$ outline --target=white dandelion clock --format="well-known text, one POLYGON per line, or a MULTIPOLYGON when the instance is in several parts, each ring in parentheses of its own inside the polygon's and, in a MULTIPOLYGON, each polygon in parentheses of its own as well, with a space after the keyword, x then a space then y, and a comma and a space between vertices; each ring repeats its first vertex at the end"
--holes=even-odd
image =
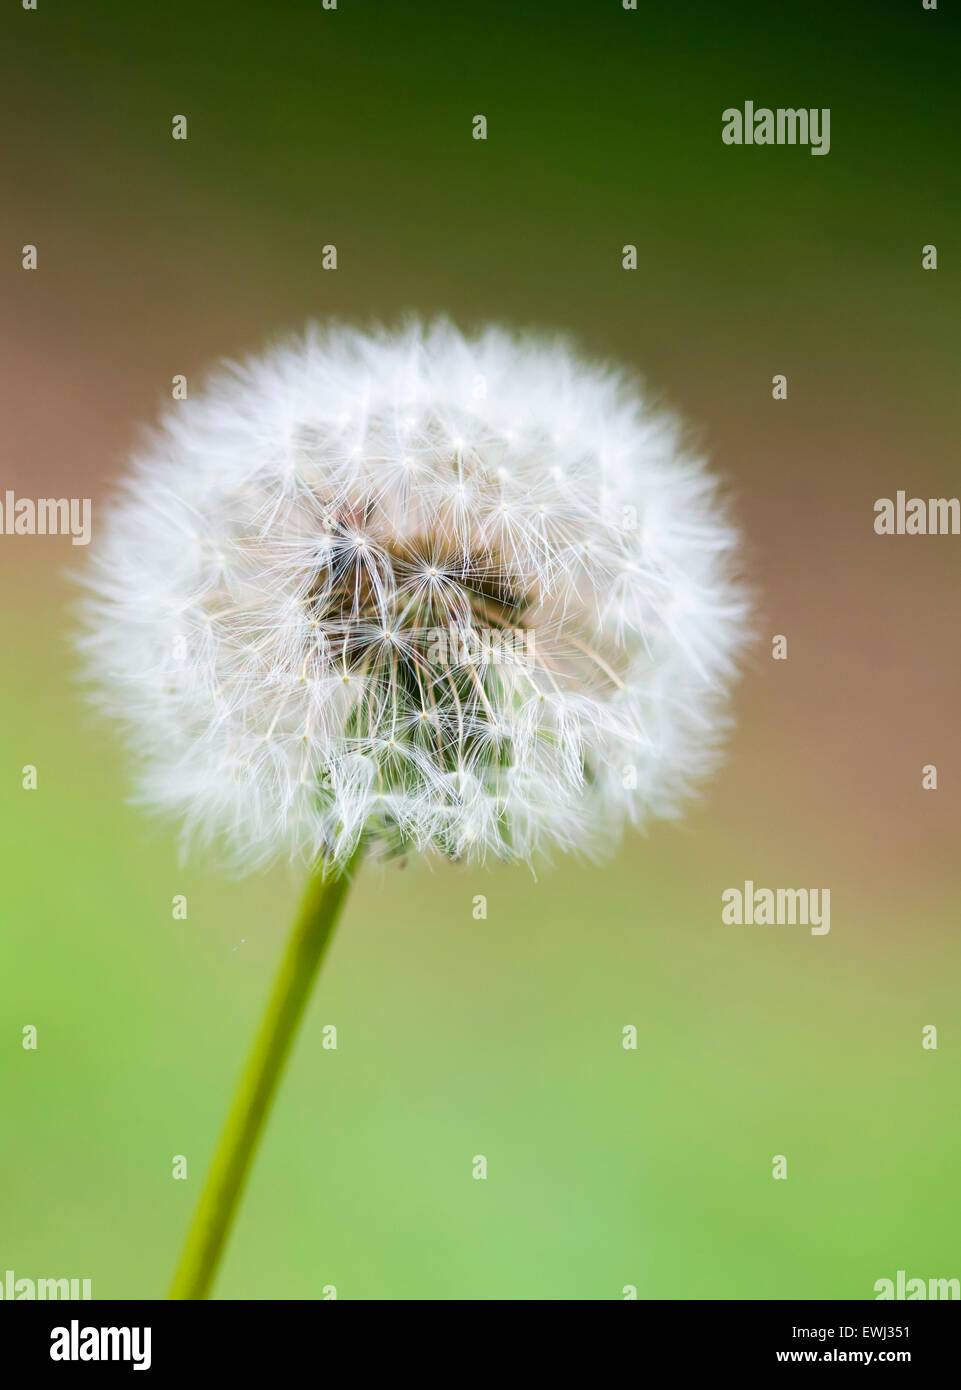
POLYGON ((180 819, 187 839, 225 842, 244 869, 285 857, 307 861, 315 870, 196 1214, 173 1287, 173 1298, 206 1297, 278 1077, 360 851, 438 851, 454 858, 532 861, 540 853, 611 847, 626 823, 674 814, 716 760, 745 629, 746 602, 734 571, 737 540, 705 465, 683 451, 678 423, 653 412, 623 373, 579 359, 567 344, 490 329, 471 338, 440 322, 391 334, 325 329, 220 374, 164 418, 108 512, 88 575, 83 648, 103 706, 126 725, 145 802, 180 819))
POLYGON ((744 625, 744 600, 730 573, 736 539, 702 464, 680 454, 676 423, 653 415, 620 373, 579 360, 566 345, 489 330, 472 339, 443 323, 390 335, 338 329, 318 333, 216 376, 204 394, 179 404, 162 422, 107 517, 94 562, 85 646, 106 706, 128 726, 145 800, 181 817, 189 835, 226 840, 245 868, 285 855, 346 861, 363 835, 372 846, 529 860, 540 851, 611 845, 624 822, 672 814, 714 761, 744 625))

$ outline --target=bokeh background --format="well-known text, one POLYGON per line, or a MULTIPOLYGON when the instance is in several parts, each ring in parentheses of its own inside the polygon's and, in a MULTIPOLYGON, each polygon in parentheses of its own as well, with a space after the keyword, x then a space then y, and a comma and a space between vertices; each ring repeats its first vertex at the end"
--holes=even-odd
MULTIPOLYGON (((871 1298, 878 1277, 961 1276, 959 933, 959 537, 877 538, 871 525, 878 496, 958 494, 958 12, 904 3, 706 4, 392 5, 381 0, 197 3, 193 0, 41 0, 35 13, 4 5, 0 65, 5 153, 0 218, 2 477, 20 496, 92 496, 95 505, 180 372, 198 389, 204 367, 328 315, 390 321, 406 310, 560 328, 644 373, 652 392, 691 419, 733 495, 759 600, 757 645, 740 691, 729 762, 685 821, 630 838, 612 866, 561 865, 542 874, 419 866, 362 874, 294 1054, 217 1285, 218 1297, 424 1299, 616 1299, 630 1283, 642 1298, 871 1298), (721 926, 720 893, 749 877, 760 885, 830 887, 832 930, 721 926), (831 108, 831 152, 722 145, 720 112, 744 103, 831 108), (788 661, 771 661, 772 634, 788 635, 788 661), (772 374, 788 375, 788 400, 771 400, 772 374), (38 245, 39 269, 20 269, 23 244, 38 245), (921 790, 924 763, 938 765, 939 790, 921 790), (188 116, 188 141, 171 140, 172 115, 188 116), (938 271, 921 271, 924 244, 938 245, 938 271), (489 118, 487 143, 470 138, 475 113, 489 118), (638 270, 621 269, 623 244, 638 246, 638 270), (474 1154, 488 1156, 488 1181, 471 1179, 474 1154), (338 1051, 321 1049, 326 1023, 339 1028, 338 1051), (338 246, 338 270, 320 268, 326 243, 338 246), (926 1024, 939 1028, 938 1051, 921 1050, 926 1024), (788 1181, 771 1179, 775 1154, 788 1157, 788 1181), (488 895, 488 920, 471 918, 477 892, 488 895), (637 1051, 621 1048, 624 1025, 638 1027, 637 1051)), ((94 1297, 162 1298, 300 889, 292 871, 235 881, 201 859, 178 862, 175 833, 134 809, 114 731, 91 720, 73 683, 69 570, 85 558, 64 539, 0 537, 0 857, 0 1274, 92 1278, 94 1297), (188 895, 188 920, 171 920, 173 894, 188 895), (21 1049, 23 1025, 39 1028, 38 1051, 21 1049), (38 766, 38 790, 20 788, 24 764, 38 766), (188 1181, 171 1179, 175 1154, 188 1156, 188 1181)))

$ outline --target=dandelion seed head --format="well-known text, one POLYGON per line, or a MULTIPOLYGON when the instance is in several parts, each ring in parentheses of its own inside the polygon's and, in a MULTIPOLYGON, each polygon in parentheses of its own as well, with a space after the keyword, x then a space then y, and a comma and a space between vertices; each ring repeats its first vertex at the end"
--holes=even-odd
POLYGON ((438 850, 452 857, 530 859, 541 853, 613 846, 625 823, 674 814, 716 761, 745 630, 746 602, 734 571, 737 541, 709 471, 682 448, 678 423, 650 411, 636 385, 619 370, 581 359, 568 343, 489 329, 470 338, 442 321, 371 334, 341 327, 319 330, 214 375, 205 389, 166 414, 111 503, 87 574, 83 650, 102 706, 126 725, 145 801, 181 819, 186 837, 224 841, 245 868, 285 856, 346 861, 362 835, 386 851, 438 850))

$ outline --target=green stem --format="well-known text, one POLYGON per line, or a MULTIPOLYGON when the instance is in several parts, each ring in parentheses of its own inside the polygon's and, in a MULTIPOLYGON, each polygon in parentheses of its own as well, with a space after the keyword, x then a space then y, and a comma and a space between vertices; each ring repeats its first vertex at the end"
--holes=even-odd
POLYGON ((315 978, 337 922, 353 870, 361 854, 359 849, 339 876, 333 878, 321 868, 311 878, 297 918, 266 1011, 238 1087, 203 1189, 168 1298, 176 1300, 198 1300, 208 1297, 259 1138, 315 978))

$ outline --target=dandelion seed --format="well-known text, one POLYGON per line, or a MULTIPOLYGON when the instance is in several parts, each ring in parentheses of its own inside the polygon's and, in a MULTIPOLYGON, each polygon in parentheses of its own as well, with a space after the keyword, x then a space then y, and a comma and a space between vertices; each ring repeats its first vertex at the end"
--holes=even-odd
POLYGON ((653 417, 622 373, 579 360, 569 347, 491 329, 472 339, 441 322, 395 334, 320 330, 219 376, 165 419, 110 512, 93 568, 84 645, 105 706, 128 726, 146 801, 181 816, 187 835, 224 838, 245 867, 283 856, 348 858, 360 837, 392 853, 426 849, 528 860, 541 851, 613 845, 623 823, 671 813, 713 764, 725 725, 725 700, 743 638, 746 603, 731 573, 736 540, 703 464, 682 454, 675 422, 653 417), (576 712, 565 726, 577 758, 559 756, 552 714, 540 721, 504 664, 453 650, 440 668, 428 659, 430 634, 464 627, 470 614, 496 636, 535 636, 531 685, 577 696, 576 712), (643 763, 631 789, 623 786, 625 731, 644 726, 652 735, 630 760, 643 763), (206 632, 186 659, 172 660, 172 631, 186 626, 206 632), (238 740, 246 749, 249 776, 242 783, 222 775, 238 740), (383 763, 383 740, 402 728, 412 757, 383 763), (424 446, 416 470, 392 423, 400 418, 424 446), (356 699, 318 699, 311 679, 355 688, 356 699), (282 444, 295 438, 303 469, 292 486, 282 444), (336 442, 348 421, 355 435, 348 462, 336 442), (304 725, 310 728, 311 778, 303 778, 304 725), (372 770, 370 779, 344 775, 358 757, 372 770), (503 736, 522 711, 529 737, 503 736), (451 793, 460 772, 470 773, 470 796, 451 793), (487 395, 472 397, 470 384, 482 374, 487 395), (618 521, 628 508, 639 523, 629 530, 618 521), (556 428, 562 382, 564 430, 556 428))

